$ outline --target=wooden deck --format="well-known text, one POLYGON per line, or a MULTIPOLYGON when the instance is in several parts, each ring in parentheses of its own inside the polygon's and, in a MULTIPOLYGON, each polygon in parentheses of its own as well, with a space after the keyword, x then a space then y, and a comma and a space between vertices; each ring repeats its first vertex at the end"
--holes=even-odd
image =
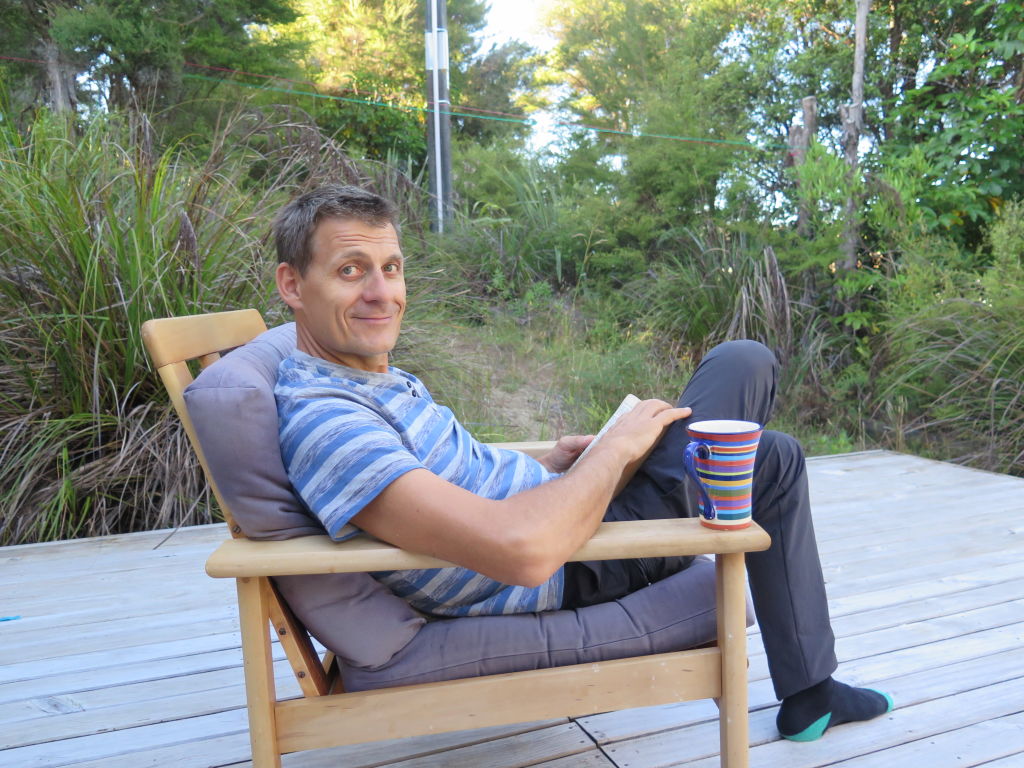
MULTIPOLYGON (((751 764, 759 767, 874 766, 1024 767, 1024 480, 888 452, 870 452, 814 459, 809 462, 817 530, 838 643, 839 678, 891 691, 898 709, 871 724, 840 726, 817 743, 795 744, 778 740, 774 730, 775 704, 756 627, 751 633, 751 764)), ((23 768, 51 766, 110 768, 248 766, 248 747, 233 582, 206 578, 202 562, 224 534, 220 525, 189 529, 0 549, 0 617, 18 617, 0 623, 0 766, 23 768)), ((697 702, 579 718, 289 755, 284 764, 297 768, 386 766, 591 768, 718 765, 716 711, 712 702, 697 702)), ((278 665, 280 686, 297 691, 283 663, 278 665)))

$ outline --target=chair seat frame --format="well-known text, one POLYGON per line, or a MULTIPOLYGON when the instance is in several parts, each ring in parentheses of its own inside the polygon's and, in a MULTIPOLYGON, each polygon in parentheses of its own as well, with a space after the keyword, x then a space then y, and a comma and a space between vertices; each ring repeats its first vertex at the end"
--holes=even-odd
MULTIPOLYGON (((705 698, 718 700, 721 766, 744 768, 748 765, 748 722, 745 552, 767 549, 770 537, 756 524, 738 531, 717 531, 701 526, 697 519, 605 522, 571 560, 587 560, 715 554, 716 562, 717 643, 715 647, 463 679, 357 692, 343 691, 333 653, 320 659, 307 632, 277 593, 270 578, 277 576, 442 567, 452 564, 363 537, 339 543, 324 536, 309 536, 281 541, 254 541, 243 538, 215 485, 185 407, 183 391, 193 378, 187 362, 197 360, 202 368, 218 360, 222 352, 244 344, 267 328, 257 310, 150 320, 142 328, 143 339, 221 507, 232 536, 211 555, 205 568, 211 577, 236 579, 253 768, 279 768, 282 753, 561 717, 577 717, 601 712, 705 698), (271 626, 274 627, 304 695, 297 699, 278 700, 273 671, 271 626)), ((550 442, 503 445, 537 455, 551 448, 550 442)))

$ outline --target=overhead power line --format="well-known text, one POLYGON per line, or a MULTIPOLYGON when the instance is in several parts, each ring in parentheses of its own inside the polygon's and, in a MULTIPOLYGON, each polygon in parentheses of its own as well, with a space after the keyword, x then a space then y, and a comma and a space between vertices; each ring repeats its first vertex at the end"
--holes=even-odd
MULTIPOLYGON (((790 147, 780 144, 769 144, 761 145, 745 141, 655 133, 633 129, 627 130, 609 128, 576 122, 555 120, 554 125, 602 134, 615 135, 640 139, 654 139, 713 145, 766 152, 787 151, 790 147)), ((434 110, 428 107, 420 107, 352 96, 343 96, 271 85, 267 83, 249 83, 233 78, 228 82, 243 87, 380 108, 391 109, 413 113, 433 114, 434 110)), ((534 126, 538 123, 530 118, 463 105, 453 105, 447 110, 438 110, 439 114, 466 119, 488 120, 534 126)), ((242 75, 295 83, 314 85, 311 81, 306 81, 186 62, 187 66, 214 70, 233 75, 242 75)), ((185 73, 183 77, 223 84, 224 79, 195 73, 185 73)), ((46 64, 40 60, 0 55, 0 60, 7 60, 39 64, 46 64)), ((356 93, 351 89, 342 89, 342 92, 356 93)))
MULTIPOLYGON (((789 146, 780 144, 760 145, 744 141, 652 133, 638 130, 621 130, 567 121, 555 121, 556 125, 607 134, 619 135, 628 137, 662 139, 693 143, 733 146, 737 148, 761 151, 772 151, 787 150, 789 146)), ((435 111, 427 107, 419 107, 372 100, 284 88, 259 84, 252 84, 233 80, 235 85, 279 92, 384 108, 396 109, 401 111, 431 114, 435 111)), ((450 110, 439 110, 441 114, 462 118, 489 120, 535 126, 537 121, 528 118, 508 116, 501 113, 460 105, 453 105, 450 110), (463 110, 470 110, 487 114, 476 114, 463 110)), ((223 83, 221 79, 195 74, 186 74, 185 77, 223 83)))

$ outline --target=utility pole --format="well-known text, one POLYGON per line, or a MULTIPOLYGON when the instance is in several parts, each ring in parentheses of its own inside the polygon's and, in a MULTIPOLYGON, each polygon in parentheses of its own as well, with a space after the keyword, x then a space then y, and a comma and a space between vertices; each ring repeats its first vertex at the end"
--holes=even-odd
MULTIPOLYGON (((854 69, 852 85, 852 103, 840 107, 840 115, 842 123, 844 152, 848 168, 847 177, 852 187, 855 180, 858 161, 858 147, 861 133, 864 123, 864 65, 866 42, 866 32, 870 0, 856 0, 854 69)), ((842 249, 842 259, 838 266, 840 271, 847 271, 855 269, 857 264, 856 252, 859 239, 859 213, 855 194, 851 191, 847 200, 845 214, 844 239, 842 249)))
POLYGON ((451 184, 449 73, 449 53, 447 27, 446 0, 427 0, 425 46, 426 55, 427 131, 428 166, 431 197, 433 201, 433 228, 443 234, 445 223, 450 218, 452 205, 451 184))

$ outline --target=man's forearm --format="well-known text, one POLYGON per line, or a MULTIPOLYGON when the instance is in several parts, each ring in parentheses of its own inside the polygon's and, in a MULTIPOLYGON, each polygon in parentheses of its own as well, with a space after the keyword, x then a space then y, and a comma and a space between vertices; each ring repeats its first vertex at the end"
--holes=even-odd
POLYGON ((602 520, 609 502, 628 479, 623 468, 630 467, 634 472, 642 459, 626 464, 626 460, 614 446, 597 447, 565 475, 499 502, 508 523, 511 556, 521 562, 524 573, 518 581, 542 583, 591 537, 602 520))
POLYGON ((596 530, 629 458, 613 445, 599 446, 569 473, 501 500, 486 499, 452 484, 424 469, 414 470, 396 479, 352 520, 369 534, 407 550, 432 555, 478 572, 504 583, 534 586, 545 582, 596 530))

